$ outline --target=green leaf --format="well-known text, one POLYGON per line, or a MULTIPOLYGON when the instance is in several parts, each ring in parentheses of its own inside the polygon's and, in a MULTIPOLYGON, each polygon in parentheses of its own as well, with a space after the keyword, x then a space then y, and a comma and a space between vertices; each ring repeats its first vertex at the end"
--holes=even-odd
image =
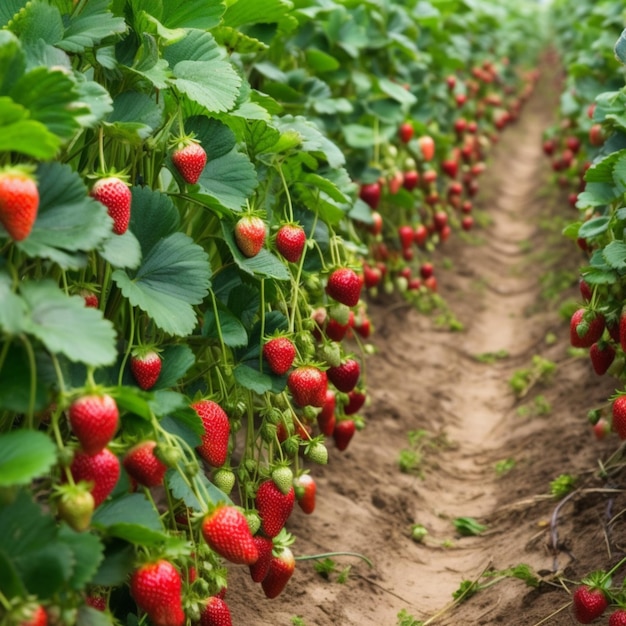
POLYGON ((184 336, 190 334, 196 326, 197 320, 192 305, 199 304, 207 294, 210 286, 211 271, 207 253, 190 238, 182 233, 177 232, 160 240, 145 256, 142 264, 132 278, 123 270, 116 270, 111 276, 130 303, 146 312, 159 328, 173 335, 184 336))
POLYGON ((342 127, 342 129, 347 145, 354 148, 370 148, 380 141, 381 137, 375 133, 374 129, 368 126, 364 126, 360 124, 347 124, 342 127))
POLYGON ((307 48, 305 51, 307 65, 317 72, 321 72, 334 71, 340 68, 340 63, 338 59, 323 51, 316 48, 307 48))
POLYGON ((152 392, 152 398, 149 402, 149 406, 157 417, 161 417, 177 411, 179 410, 188 408, 188 401, 185 395, 165 389, 152 392))
POLYGON ((77 120, 82 128, 93 128, 106 118, 106 117, 113 109, 113 102, 109 93, 105 87, 94 81, 85 80, 83 75, 79 73, 78 78, 81 78, 76 87, 78 97, 80 101, 86 107, 82 114, 77 116, 77 120))
POLYGON ((210 162, 228 154, 236 147, 237 141, 233 132, 227 125, 220 121, 202 116, 195 116, 188 118, 185 122, 185 131, 194 134, 197 140, 201 143, 207 154, 207 160, 210 162))
POLYGON ((164 417, 160 420, 160 424, 163 429, 169 433, 179 438, 192 448, 195 448, 202 443, 201 437, 204 433, 204 428, 200 419, 193 409, 189 408, 184 410, 178 410, 175 414, 164 417))
POLYGON ((180 215, 169 196, 148 187, 135 186, 131 188, 132 196, 132 208, 129 228, 140 242, 142 255, 147 255, 160 240, 178 231, 180 226, 180 215))
POLYGON ((136 559, 134 546, 122 541, 115 541, 107 542, 104 561, 92 579, 92 584, 112 587, 121 585, 127 581, 128 575, 135 567, 136 559))
POLYGON ((273 389, 273 381, 271 376, 262 372, 243 363, 241 363, 233 371, 235 379, 241 386, 254 392, 261 395, 273 389))
POLYGON ((158 379, 153 389, 156 390, 169 388, 174 386, 184 377, 187 372, 195 363, 195 354, 188 345, 184 344, 167 346, 161 353, 162 361, 162 368, 158 379))
POLYGON ((614 269, 622 270, 626 269, 626 242, 622 241, 612 241, 603 249, 602 253, 607 264, 609 266, 614 269))
POLYGON ((36 42, 42 40, 50 44, 56 43, 62 37, 64 28, 62 18, 58 8, 42 2, 30 2, 20 11, 19 15, 10 24, 11 29, 22 41, 27 43, 36 42))
POLYGON ((15 567, 6 554, 0 548, 0 590, 5 596, 14 598, 19 597, 25 597, 27 592, 19 575, 15 567))
POLYGON ((27 312, 26 303, 16 294, 12 292, 11 277, 5 272, 0 272, 0 301, 3 305, 0 309, 0 328, 10 335, 17 335, 21 333, 24 327, 23 320, 27 312))
POLYGON ((607 231, 610 220, 610 216, 599 216, 601 217, 592 218, 582 224, 578 232, 578 236, 587 239, 599 236, 607 231))
POLYGON ((59 531, 59 538, 62 543, 70 549, 73 554, 73 561, 75 565, 71 577, 68 582, 73 589, 78 591, 84 588, 91 579, 98 569, 103 560, 103 555, 104 549, 103 545, 98 537, 89 533, 79 533, 72 530, 66 525, 62 525, 59 531))
POLYGON ((113 535, 111 529, 123 524, 136 525, 148 530, 163 531, 163 525, 159 515, 150 502, 142 493, 131 493, 104 503, 96 511, 92 519, 92 524, 106 530, 113 535))
POLYGON ((255 0, 237 0, 234 2, 230 2, 223 18, 223 22, 226 26, 237 28, 245 24, 260 24, 281 23, 284 28, 288 28, 292 24, 297 24, 294 17, 288 14, 293 7, 293 3, 283 0, 265 0, 262 4, 255 0))
POLYGON ((18 247, 30 257, 38 257, 49 258, 66 269, 77 269, 85 265, 85 256, 76 252, 86 252, 96 248, 109 237, 112 230, 112 221, 105 206, 90 197, 80 176, 68 166, 53 162, 40 165, 37 172, 40 200, 40 204, 36 220, 29 237, 18 243, 18 247))
MULTIPOLYGON (((31 400, 31 371, 28 353, 22 343, 13 342, 7 352, 3 367, 0 371, 0 409, 26 414, 29 412, 31 400)), ((40 360, 48 357, 39 351, 35 356, 39 357, 36 362, 36 371, 32 373, 35 379, 33 411, 37 412, 42 410, 50 403, 49 392, 50 384, 42 374, 40 360)))
POLYGON ((204 474, 200 473, 195 476, 195 480, 199 481, 208 494, 209 500, 202 506, 196 496, 186 483, 182 476, 174 470, 169 470, 166 476, 166 481, 174 497, 175 498, 183 501, 186 506, 196 511, 202 511, 207 509, 206 504, 215 504, 219 502, 223 502, 228 505, 234 505, 229 497, 208 480, 204 474))
POLYGON ((614 49, 615 58, 623 64, 626 64, 626 29, 624 29, 615 44, 614 49))
POLYGON ((114 622, 113 616, 106 612, 101 611, 90 606, 83 605, 78 608, 76 620, 76 626, 113 626, 118 622, 114 622))
POLYGON ((126 385, 120 386, 110 390, 110 394, 114 397, 120 410, 123 410, 138 416, 146 420, 150 420, 152 416, 152 410, 151 405, 152 393, 144 391, 136 387, 126 385))
POLYGON ((384 93, 404 106, 409 107, 415 104, 417 100, 415 96, 401 85, 386 78, 379 78, 378 85, 384 93))
POLYGON ((72 361, 77 361, 96 366, 112 364, 116 359, 115 331, 111 322, 103 318, 101 311, 85 306, 83 298, 79 296, 67 296, 50 280, 42 280, 38 282, 24 282, 21 287, 21 294, 28 307, 28 316, 24 321, 25 332, 38 338, 50 352, 63 354, 72 361))
POLYGON ((233 149, 232 151, 216 159, 208 161, 198 181, 201 190, 189 192, 189 196, 222 213, 224 207, 233 211, 238 211, 246 204, 246 200, 251 196, 258 183, 254 167, 247 156, 233 149))
POLYGON ((224 2, 220 0, 214 0, 210 2, 194 3, 181 3, 163 2, 163 13, 161 17, 161 22, 169 28, 194 28, 203 30, 207 30, 217 26, 224 11, 224 2))
POLYGON ((46 434, 37 431, 17 430, 0 435, 0 487, 7 487, 27 484, 34 479, 47 473, 57 460, 57 448, 46 434))
POLYGON ((29 592, 41 598, 47 598, 60 591, 71 578, 76 564, 74 556, 70 547, 59 541, 53 541, 36 551, 29 554, 29 558, 21 558, 19 564, 20 574, 29 592))
MULTIPOLYGON (((232 348, 242 347, 248 344, 248 336, 245 328, 239 318, 218 302, 219 327, 224 344, 232 348)), ((218 325, 218 321, 212 309, 206 309, 204 316, 204 323, 202 331, 203 336, 219 340, 218 325)))
POLYGON ((105 135, 112 138, 128 141, 139 146, 143 141, 152 135, 155 129, 161 125, 164 113, 162 100, 157 100, 144 93, 131 91, 119 94, 113 101, 113 109, 103 126, 105 135))
POLYGON ((124 234, 120 235, 112 233, 104 242, 100 250, 100 256, 113 267, 123 267, 131 269, 135 269, 140 265, 142 257, 141 247, 137 239, 129 228, 124 234))

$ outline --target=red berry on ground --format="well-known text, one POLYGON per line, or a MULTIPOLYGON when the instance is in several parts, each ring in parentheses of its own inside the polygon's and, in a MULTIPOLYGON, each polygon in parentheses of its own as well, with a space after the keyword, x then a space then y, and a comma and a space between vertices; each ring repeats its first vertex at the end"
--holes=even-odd
POLYGON ((573 594, 573 607, 574 615, 578 622, 584 624, 589 624, 602 615, 608 606, 608 601, 604 593, 601 589, 594 588, 587 585, 582 585, 577 587, 573 594))

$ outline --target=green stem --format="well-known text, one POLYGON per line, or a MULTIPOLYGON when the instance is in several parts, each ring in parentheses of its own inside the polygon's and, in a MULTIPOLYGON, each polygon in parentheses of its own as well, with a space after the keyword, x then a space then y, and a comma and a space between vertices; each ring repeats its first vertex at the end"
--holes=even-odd
POLYGON ((34 351, 30 342, 26 336, 22 334, 20 337, 26 350, 29 364, 30 374, 30 378, 29 399, 27 415, 27 427, 32 430, 33 427, 33 421, 36 396, 36 386, 37 380, 36 361, 34 351))
POLYGON ((126 364, 130 356, 132 349, 134 339, 135 325, 135 320, 134 311, 130 310, 130 329, 128 342, 120 368, 118 375, 118 386, 122 386, 123 375, 126 364))

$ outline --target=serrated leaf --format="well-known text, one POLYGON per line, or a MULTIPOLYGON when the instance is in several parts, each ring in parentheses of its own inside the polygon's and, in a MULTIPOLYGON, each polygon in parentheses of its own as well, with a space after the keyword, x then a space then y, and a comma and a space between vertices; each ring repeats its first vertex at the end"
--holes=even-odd
POLYGON ((57 460, 57 448, 47 435, 41 432, 26 430, 17 430, 0 435, 0 487, 5 487, 25 485, 34 479, 47 473, 57 460))
POLYGON ((158 379, 153 389, 154 391, 169 388, 175 386, 185 375, 190 368, 195 364, 196 358, 194 353, 188 345, 184 344, 168 346, 161 351, 162 363, 161 371, 158 379))
POLYGON ((29 554, 29 558, 22 558, 19 562, 19 569, 20 575, 26 587, 30 593, 41 598, 46 598, 50 597, 60 590, 71 579, 76 563, 75 558, 70 547, 59 541, 53 541, 40 549, 29 554))
POLYGON ((188 400, 185 396, 177 392, 166 389, 162 389, 152 393, 153 398, 149 401, 149 405, 156 416, 161 417, 180 409, 188 408, 188 400))
POLYGON ((321 131, 312 121, 300 116, 283 116, 279 121, 277 125, 281 131, 285 131, 289 130, 297 132, 302 138, 302 149, 307 152, 323 155, 331 168, 337 168, 343 166, 345 162, 345 156, 338 146, 327 137, 321 131))
POLYGON ((52 45, 61 39, 64 31, 62 16, 58 8, 42 2, 29 2, 20 12, 18 17, 11 22, 11 29, 15 34, 19 36, 20 40, 27 43, 43 41, 52 45))
POLYGON ((128 575, 135 567, 136 559, 135 550, 134 546, 122 541, 112 541, 107 543, 104 561, 92 579, 92 584, 106 586, 118 586, 126 582, 128 575))
POLYGON ((210 286, 211 271, 207 253, 190 238, 182 233, 178 232, 161 239, 148 253, 136 273, 131 277, 123 270, 116 270, 111 276, 130 303, 144 311, 159 328, 172 335, 184 336, 190 334, 198 323, 192 305, 199 304, 207 294, 210 286))
POLYGON ((77 591, 81 591, 91 579, 98 569, 103 560, 103 556, 104 548, 99 538, 95 535, 88 533, 79 533, 72 530, 66 525, 62 525, 59 531, 59 540, 73 552, 74 567, 71 577, 68 582, 71 588, 77 591))
POLYGON ((608 266, 615 269, 620 270, 626 269, 626 242, 622 241, 612 241, 601 251, 608 266))
POLYGON ((201 473, 195 475, 194 479, 202 484, 203 489, 206 490, 209 500, 202 505, 196 496, 179 473, 170 469, 166 475, 166 481, 170 490, 175 498, 183 501, 186 506, 196 511, 203 511, 207 509, 207 505, 222 502, 228 505, 233 505, 232 500, 212 483, 201 473))
POLYGON ((615 44, 614 49, 614 53, 617 60, 623 64, 626 64, 626 29, 623 30, 615 44))
POLYGON ((85 80, 81 73, 78 77, 83 79, 78 82, 76 86, 77 95, 80 101, 87 109, 76 118, 82 128, 92 128, 105 119, 108 114, 113 110, 113 102, 109 93, 105 87, 94 81, 85 80))
POLYGON ((272 390, 273 384, 272 377, 269 375, 261 372, 257 369, 251 367, 241 362, 233 371, 235 379, 241 386, 254 392, 260 395, 272 390))
POLYGON ((68 296, 59 289, 52 280, 42 280, 38 282, 24 282, 21 286, 21 294, 28 307, 28 316, 24 321, 25 332, 38 338, 50 352, 63 354, 72 361, 77 361, 96 366, 112 364, 117 356, 115 345, 116 334, 111 322, 103 318, 101 311, 85 306, 83 298, 79 296, 68 296))
POLYGON ((162 23, 169 28, 185 28, 207 30, 212 28, 220 23, 220 19, 224 11, 224 2, 221 0, 211 2, 195 3, 175 3, 163 2, 163 12, 161 19, 162 23))
POLYGON ((141 247, 137 239, 129 228, 124 234, 118 235, 113 233, 105 240, 100 249, 100 256, 105 260, 113 267, 135 269, 140 265, 142 257, 141 247))
POLYGON ((185 120, 185 131, 189 133, 193 133, 198 141, 203 145, 207 155, 207 161, 213 161, 229 154, 236 146, 237 140, 232 130, 225 124, 216 119, 208 118, 204 116, 194 116, 185 120))
POLYGON ((248 341, 248 336, 245 328, 239 318, 223 306, 218 304, 218 312, 219 318, 217 319, 212 309, 206 309, 204 316, 204 323, 202 331, 203 336, 217 340, 220 338, 220 332, 225 345, 235 348, 247 345, 248 341))
POLYGON ((592 218, 582 224, 578 232, 578 236, 587 239, 599 236, 607 231, 610 220, 610 216, 601 216, 594 218, 592 218))
POLYGON ((104 503, 98 507, 92 518, 92 525, 109 530, 117 525, 123 524, 136 525, 148 530, 163 531, 163 525, 159 515, 150 502, 143 494, 131 493, 104 503))
POLYGON ((132 143, 139 145, 146 139, 151 136, 155 129, 161 125, 163 118, 164 110, 162 101, 158 101, 146 94, 132 91, 133 92, 124 92, 115 97, 112 110, 103 127, 106 136, 126 140, 132 143))
POLYGON ((295 19, 289 15, 289 11, 293 8, 293 3, 283 0, 267 0, 262 3, 260 3, 255 0, 237 0, 234 2, 230 2, 226 11, 223 17, 223 23, 227 26, 237 28, 245 24, 289 23, 295 19))
POLYGON ((16 245, 29 256, 48 258, 54 261, 66 269, 77 269, 84 265, 85 261, 84 255, 75 253, 89 251, 98 247, 112 232, 112 221, 107 212, 106 207, 89 196, 86 187, 78 174, 72 171, 69 165, 54 162, 42 164, 37 171, 38 186, 40 195, 40 205, 35 223, 29 236, 16 245))
POLYGON ((152 416, 151 402, 152 396, 151 392, 146 392, 136 387, 125 385, 111 389, 110 393, 115 399, 119 409, 125 411, 132 413, 146 420, 150 420, 152 416))
POLYGON ((189 192, 189 195, 211 208, 215 209, 220 213, 225 213, 224 208, 234 211, 239 211, 246 204, 246 200, 251 196, 258 183, 255 169, 247 156, 235 150, 233 150, 222 157, 208 161, 198 181, 201 190, 189 192))

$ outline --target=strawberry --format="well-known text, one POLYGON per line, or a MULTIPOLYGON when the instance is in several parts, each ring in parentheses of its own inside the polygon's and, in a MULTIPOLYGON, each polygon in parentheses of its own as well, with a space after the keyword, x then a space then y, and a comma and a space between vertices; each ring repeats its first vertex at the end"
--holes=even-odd
POLYGON ((232 626, 232 620, 229 608, 225 601, 221 598, 217 596, 213 596, 208 598, 202 609, 200 617, 200 626, 232 626))
POLYGON ((336 395, 334 391, 328 388, 325 394, 325 400, 317 417, 317 422, 321 432, 325 435, 328 436, 332 435, 336 420, 335 414, 336 402, 336 395))
POLYGON ((183 179, 190 184, 196 184, 207 162, 207 154, 201 145, 197 141, 189 140, 186 142, 182 142, 171 155, 171 159, 173 163, 183 179))
POLYGON ((336 367, 329 367, 327 371, 327 377, 338 390, 346 393, 352 391, 357 384, 360 374, 360 365, 356 360, 349 358, 336 367))
POLYGON ((402 185, 406 190, 411 191, 416 188, 419 183, 419 173, 415 170, 408 170, 404 172, 403 177, 402 185))
POLYGON ((40 201, 38 188, 32 177, 26 172, 17 168, 7 168, 0 171, 0 222, 14 241, 21 241, 27 238, 30 234, 37 216, 40 201))
POLYGON ((615 350, 611 344, 603 341, 592 343, 589 353, 593 368, 597 375, 604 375, 612 363, 615 357, 615 350))
POLYGON ((108 497, 113 490, 118 480, 120 473, 120 464, 118 458, 107 448, 104 449, 95 454, 91 455, 83 451, 77 451, 70 466, 70 471, 75 482, 85 481, 93 484, 90 490, 96 509, 108 497))
POLYGON ((162 363, 160 355, 154 350, 149 348, 142 347, 133 350, 130 360, 130 366, 131 372, 135 380, 141 389, 148 390, 154 387, 161 373, 162 363))
POLYGON ((325 401, 328 382, 327 373, 314 366, 306 365, 295 368, 289 375, 287 381, 287 385, 296 404, 303 406, 307 406, 322 407, 325 401))
POLYGON ((130 582, 130 591, 133 598, 141 610, 145 612, 155 626, 183 626, 186 620, 182 605, 182 583, 180 573, 168 560, 161 559, 154 562, 146 563, 133 572, 130 582))
POLYGON ((609 617, 608 626, 626 626, 626 609, 622 608, 619 608, 613 612, 609 617))
POLYGON ((153 487, 161 485, 168 467, 153 453, 157 443, 151 440, 146 440, 137 444, 127 451, 122 461, 122 463, 129 476, 138 483, 147 487, 153 487))
POLYGON ((358 412, 362 407, 365 403, 366 397, 365 393, 358 391, 354 389, 348 392, 348 403, 344 407, 344 413, 347 415, 351 415, 358 412))
POLYGON ((217 553, 232 563, 249 565, 256 562, 258 558, 258 550, 254 542, 246 517, 237 508, 219 503, 214 510, 206 515, 202 522, 201 530, 206 543, 217 553))
POLYGON ((105 596, 95 595, 88 595, 85 599, 85 604, 97 610, 102 611, 106 611, 107 603, 105 596))
POLYGON ((316 484, 313 478, 308 474, 302 474, 294 479, 294 488, 297 502, 302 511, 307 514, 312 514, 315 507, 316 484))
POLYGON ((405 249, 409 248, 412 246, 414 238, 413 232, 413 228, 409 225, 401 225, 398 229, 398 235, 402 248, 405 249))
POLYGON ((350 307, 355 306, 359 300, 362 287, 362 283, 360 278, 352 269, 344 267, 334 270, 329 277, 326 287, 327 294, 335 300, 350 307))
POLYGON ((259 556, 257 561, 249 566, 250 573, 251 577, 254 582, 260 582, 264 579, 268 572, 272 555, 273 543, 271 539, 260 535, 255 535, 253 539, 258 551, 259 556))
POLYGON ((349 329, 349 324, 342 324, 337 320, 333 318, 329 318, 324 330, 328 338, 336 342, 342 341, 345 337, 349 329))
POLYGON ((19 623, 19 626, 47 626, 48 622, 48 618, 47 614, 45 610, 40 604, 36 604, 36 605, 28 607, 25 611, 26 615, 26 619, 25 619, 19 623))
POLYGON ((589 347, 594 343, 600 339, 605 327, 605 320, 603 315, 599 313, 586 314, 586 309, 582 308, 576 311, 572 316, 570 322, 570 341, 572 346, 577 347, 589 347))
POLYGON ((261 529, 266 536, 272 538, 277 536, 284 526, 293 509, 295 498, 295 492, 292 486, 286 495, 282 493, 273 480, 265 480, 258 488, 255 501, 257 510, 261 519, 261 529))
POLYGON ((433 159, 435 152, 435 143, 432 137, 426 135, 419 138, 418 141, 423 157, 425 161, 430 161, 433 159))
POLYGON ((609 604, 604 593, 601 589, 592 587, 584 584, 576 588, 573 594, 573 609, 575 618, 579 623, 586 624, 590 623, 603 614, 609 604))
POLYGON ((89 527, 95 506, 94 498, 84 484, 76 485, 62 485, 57 488, 59 496, 57 504, 57 510, 60 518, 64 520, 71 528, 78 532, 82 532, 89 527))
POLYGON ((286 373, 292 365, 296 355, 296 349, 292 341, 286 337, 280 336, 269 339, 263 346, 263 355, 267 361, 270 368, 276 375, 282 375, 286 373))
POLYGON ((414 135, 414 128, 410 122, 405 122, 400 125, 398 131, 398 135, 400 140, 404 143, 408 143, 414 135))
POLYGON ((612 427, 622 441, 626 439, 626 395, 619 395, 614 399, 612 407, 612 427))
POLYGON ((287 547, 283 547, 278 554, 272 556, 270 563, 269 571, 261 583, 264 593, 266 597, 272 599, 278 596, 284 589, 295 569, 295 560, 292 551, 287 547))
POLYGON ((594 435, 597 440, 601 440, 605 438, 609 434, 611 430, 611 426, 608 421, 604 418, 600 418, 593 426, 592 428, 594 435))
POLYGON ((356 429, 355 423, 351 418, 346 420, 338 421, 333 432, 333 439, 338 450, 343 451, 346 449, 354 434, 356 429))
POLYGON ((263 220, 259 217, 250 215, 246 215, 239 219, 234 228, 234 234, 236 243, 240 251, 247 257, 254 257, 259 253, 264 244, 266 235, 265 224, 263 220))
POLYGON ((413 234, 415 244, 419 246, 423 246, 425 244, 429 234, 427 227, 423 224, 419 224, 415 226, 413 234))
POLYGON ((201 437, 202 443, 197 449, 201 457, 208 463, 216 467, 222 466, 226 461, 228 453, 228 448, 230 433, 230 425, 229 418, 220 405, 213 401, 209 400, 201 400, 191 405, 201 419, 204 427, 204 433, 201 437))
POLYGON ((359 191, 359 197, 365 202, 373 209, 375 210, 379 204, 381 193, 381 188, 380 183, 376 182, 370 183, 362 184, 359 191))
POLYGON ((85 289, 86 290, 81 290, 80 295, 84 298, 85 306, 89 308, 95 308, 95 309, 99 308, 99 299, 97 295, 93 292, 85 289))
POLYGON ((282 256, 290 262, 297 263, 300 259, 306 243, 306 235, 304 230, 300 225, 294 224, 283 224, 277 232, 275 241, 277 249, 282 256))
POLYGON ((94 454, 100 451, 111 441, 117 430, 119 423, 119 412, 115 400, 108 394, 90 394, 79 397, 71 404, 68 411, 68 418, 72 430, 78 439, 84 451, 88 454, 94 454))
POLYGON ((119 178, 114 176, 110 176, 97 180, 91 191, 91 196, 104 205, 107 209, 110 216, 113 220, 113 232, 119 235, 124 234, 128 228, 130 220, 132 195, 127 184, 119 178))

